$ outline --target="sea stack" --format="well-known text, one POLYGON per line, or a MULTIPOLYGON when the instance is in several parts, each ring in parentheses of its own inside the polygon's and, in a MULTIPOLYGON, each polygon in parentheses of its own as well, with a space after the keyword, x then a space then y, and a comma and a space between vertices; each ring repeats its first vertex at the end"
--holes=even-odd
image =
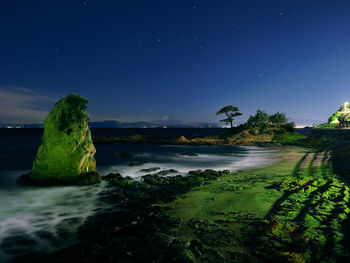
POLYGON ((83 185, 99 183, 101 178, 96 171, 96 163, 94 156, 96 150, 93 143, 90 130, 87 122, 89 117, 86 112, 88 100, 79 95, 71 93, 56 103, 54 107, 44 121, 44 133, 42 139, 42 143, 38 150, 32 169, 29 175, 23 175, 17 182, 44 185, 60 185, 79 184, 83 185))

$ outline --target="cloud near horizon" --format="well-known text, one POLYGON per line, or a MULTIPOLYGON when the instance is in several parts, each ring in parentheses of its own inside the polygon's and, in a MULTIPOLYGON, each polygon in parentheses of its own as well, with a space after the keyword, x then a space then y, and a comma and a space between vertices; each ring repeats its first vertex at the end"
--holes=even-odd
MULTIPOLYGON (((35 91, 27 88, 16 86, 0 86, 0 123, 19 124, 25 124, 42 123, 56 102, 62 97, 65 97, 62 94, 54 96, 48 95, 42 95, 35 91)), ((90 117, 90 121, 102 121, 106 120, 127 121, 131 121, 127 118, 117 118, 113 116, 109 116, 96 114, 87 110, 90 117)))
POLYGON ((22 87, 12 86, 0 86, 0 123, 9 123, 13 124, 18 123, 42 123, 44 119, 47 115, 50 109, 57 100, 57 98, 51 96, 43 95, 39 94, 33 90, 22 87))

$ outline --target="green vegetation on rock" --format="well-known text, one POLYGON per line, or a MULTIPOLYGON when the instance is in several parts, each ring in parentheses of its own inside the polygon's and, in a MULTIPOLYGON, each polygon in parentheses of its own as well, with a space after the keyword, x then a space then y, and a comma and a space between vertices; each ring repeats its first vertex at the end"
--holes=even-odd
POLYGON ((101 178, 109 182, 109 184, 116 186, 125 186, 129 185, 133 183, 132 179, 129 177, 123 177, 118 173, 110 173, 107 175, 101 178))
POLYGON ((295 124, 292 122, 287 123, 287 118, 285 113, 276 112, 276 113, 270 115, 263 111, 258 109, 255 115, 251 115, 248 120, 246 124, 244 124, 245 129, 248 129, 250 133, 255 135, 274 132, 277 133, 290 132, 294 131, 295 124))
POLYGON ((94 184, 100 182, 99 176, 96 172, 96 163, 94 157, 96 151, 91 138, 90 130, 87 123, 88 119, 86 111, 88 100, 78 95, 71 93, 56 103, 44 122, 44 134, 42 138, 42 143, 38 150, 29 179, 35 184, 55 185, 56 184, 94 184))
POLYGON ((195 186, 199 186, 206 181, 215 180, 222 176, 226 176, 230 174, 230 170, 217 171, 210 169, 204 170, 194 170, 189 172, 187 176, 183 176, 179 175, 175 176, 166 176, 167 174, 177 172, 171 168, 170 170, 165 170, 157 173, 151 174, 146 175, 142 177, 143 182, 153 185, 179 185, 192 187, 195 186))
POLYGON ((326 123, 320 124, 314 127, 315 128, 327 129, 331 128, 330 129, 338 128, 341 123, 350 121, 350 105, 347 103, 342 104, 339 109, 328 118, 328 122, 326 123))
MULTIPOLYGON (((164 136, 139 135, 116 137, 95 137, 94 139, 95 143, 140 143, 163 144, 188 145, 256 145, 275 144, 294 145, 302 143, 306 137, 295 132, 294 129, 295 124, 292 122, 288 122, 285 113, 277 112, 269 115, 264 111, 258 109, 256 114, 249 117, 248 122, 234 127, 233 126, 234 117, 242 115, 239 111, 237 107, 231 105, 222 108, 215 114, 227 116, 220 122, 224 122, 232 127, 219 135, 202 137, 187 138, 183 136, 178 137, 164 136)), ((185 152, 179 154, 186 156, 197 156, 197 153, 185 152)))

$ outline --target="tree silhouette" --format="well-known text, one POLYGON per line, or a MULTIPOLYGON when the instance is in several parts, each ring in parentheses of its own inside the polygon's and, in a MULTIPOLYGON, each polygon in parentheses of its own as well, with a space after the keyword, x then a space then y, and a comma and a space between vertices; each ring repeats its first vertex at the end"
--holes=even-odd
POLYGON ((227 124, 230 124, 231 128, 233 128, 233 121, 235 117, 243 115, 240 113, 238 107, 231 105, 224 107, 217 112, 216 115, 222 115, 222 114, 226 115, 226 118, 219 121, 222 122, 223 122, 227 124))

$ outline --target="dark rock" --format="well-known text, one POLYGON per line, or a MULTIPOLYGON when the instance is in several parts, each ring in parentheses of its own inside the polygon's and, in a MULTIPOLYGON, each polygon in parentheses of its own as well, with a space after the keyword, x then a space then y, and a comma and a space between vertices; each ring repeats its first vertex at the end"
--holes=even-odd
POLYGON ((34 185, 35 182, 33 182, 30 176, 30 174, 25 174, 21 175, 18 179, 17 177, 16 183, 22 185, 26 185, 31 186, 29 185, 34 185))
POLYGON ((93 171, 90 172, 81 174, 78 176, 77 183, 79 185, 88 185, 99 184, 101 182, 101 178, 99 174, 97 172, 93 171))
POLYGON ((133 183, 132 179, 129 177, 123 177, 121 174, 117 173, 110 173, 107 175, 101 178, 107 181, 112 185, 117 186, 124 186, 129 185, 133 183))
POLYGON ((162 176, 174 173, 175 173, 179 172, 173 169, 169 169, 167 170, 163 170, 156 173, 154 175, 162 176))
POLYGON ((217 178, 222 176, 226 176, 230 174, 230 170, 228 170, 216 171, 211 169, 207 169, 205 170, 195 170, 191 171, 187 174, 192 175, 193 175, 201 177, 205 179, 206 180, 213 180, 217 179, 217 178))
POLYGON ((93 171, 92 172, 84 173, 79 175, 75 180, 69 181, 62 181, 58 179, 54 178, 51 178, 47 180, 42 181, 38 181, 34 179, 29 175, 31 174, 25 174, 19 177, 16 181, 16 183, 25 186, 52 186, 69 185, 73 184, 80 185, 90 185, 97 184, 101 182, 101 178, 99 174, 97 172, 93 171))
POLYGON ((198 186, 202 184, 203 184, 204 180, 202 178, 195 176, 183 176, 179 175, 175 176, 159 176, 156 174, 149 174, 151 175, 146 175, 142 177, 142 180, 146 183, 153 185, 178 185, 191 187, 194 186, 198 186))
POLYGON ((188 249, 188 244, 185 242, 181 241, 177 239, 174 239, 171 243, 165 255, 165 256, 168 260, 168 262, 178 262, 189 263, 193 263, 197 262, 197 261, 191 250, 188 249))

